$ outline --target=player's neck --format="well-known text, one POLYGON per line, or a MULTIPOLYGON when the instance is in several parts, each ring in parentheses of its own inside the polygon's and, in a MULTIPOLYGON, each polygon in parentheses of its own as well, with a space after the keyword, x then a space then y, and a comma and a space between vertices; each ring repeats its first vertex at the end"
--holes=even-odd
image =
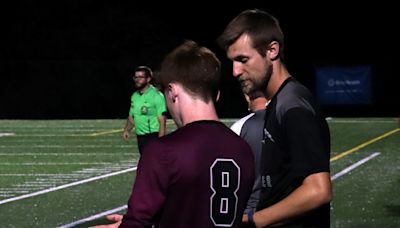
POLYGON ((268 100, 264 97, 259 97, 254 99, 249 103, 250 109, 252 112, 256 112, 256 111, 265 109, 266 105, 268 100))
POLYGON ((140 94, 144 94, 150 86, 150 84, 147 84, 147 85, 143 87, 143 88, 139 90, 140 94))
POLYGON ((189 100, 187 105, 185 105, 186 109, 186 110, 182 111, 182 121, 183 125, 189 124, 189 123, 202 120, 213 120, 218 121, 219 119, 214 105, 213 102, 206 103, 203 101, 190 99, 192 100, 189 100))
POLYGON ((276 93, 285 80, 290 77, 290 75, 285 66, 279 61, 274 64, 273 67, 273 72, 271 76, 270 80, 267 87, 266 94, 267 99, 272 99, 272 98, 276 93))

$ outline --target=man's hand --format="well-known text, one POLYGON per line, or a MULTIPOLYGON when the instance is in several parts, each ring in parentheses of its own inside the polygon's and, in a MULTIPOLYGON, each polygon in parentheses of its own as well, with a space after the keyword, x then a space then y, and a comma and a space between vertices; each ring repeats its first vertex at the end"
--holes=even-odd
POLYGON ((129 135, 129 131, 125 130, 124 131, 122 135, 122 138, 126 141, 128 141, 130 133, 129 135))
POLYGON ((123 215, 116 214, 112 214, 105 217, 110 221, 112 221, 116 223, 105 225, 100 225, 89 227, 92 228, 115 228, 119 227, 120 223, 121 224, 123 217, 123 215))
POLYGON ((248 215, 247 214, 243 214, 242 219, 242 223, 248 223, 248 215))

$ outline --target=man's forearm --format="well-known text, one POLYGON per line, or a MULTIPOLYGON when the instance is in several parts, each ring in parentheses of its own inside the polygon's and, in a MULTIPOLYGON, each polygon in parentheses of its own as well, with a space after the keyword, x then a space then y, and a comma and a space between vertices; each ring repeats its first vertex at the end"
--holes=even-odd
MULTIPOLYGON (((309 176, 304 180, 302 185, 299 187, 287 197, 279 202, 273 205, 272 206, 256 212, 253 217, 254 221, 256 225, 262 227, 274 224, 279 224, 287 222, 296 217, 304 214, 322 205, 330 202, 332 196, 332 192, 330 178, 330 174, 327 172, 321 172, 309 176)), ((248 219, 245 216, 244 220, 248 219)))
POLYGON ((159 125, 159 134, 158 136, 160 137, 165 135, 166 127, 166 117, 163 115, 158 117, 159 125))
POLYGON ((126 123, 125 128, 124 126, 124 131, 126 131, 130 132, 132 130, 133 126, 133 118, 130 116, 129 116, 126 123))

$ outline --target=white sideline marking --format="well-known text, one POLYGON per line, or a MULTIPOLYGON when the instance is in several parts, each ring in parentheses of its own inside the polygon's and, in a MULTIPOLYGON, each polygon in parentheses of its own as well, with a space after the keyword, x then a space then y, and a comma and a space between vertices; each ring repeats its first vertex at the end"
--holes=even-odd
POLYGON ((0 133, 0 137, 9 136, 13 136, 16 134, 14 133, 0 133))
POLYGON ((28 187, 48 187, 49 185, 46 181, 46 183, 41 182, 39 183, 35 183, 28 185, 23 186, 23 187, 27 186, 28 187))
POLYGON ((111 134, 119 132, 123 132, 125 130, 123 129, 115 129, 117 130, 112 130, 99 132, 90 134, 89 136, 97 136, 111 134))
POLYGON ((0 194, 0 197, 8 197, 13 195, 11 194, 12 195, 9 194, 0 194))
POLYGON ((54 162, 34 162, 18 163, 14 163, 6 162, 4 163, 0 163, 0 165, 9 166, 16 166, 14 165, 23 166, 40 165, 42 166, 47 165, 51 166, 52 165, 108 165, 112 163, 108 162, 72 162, 68 163, 54 162))
POLYGON ((326 118, 327 121, 337 123, 392 123, 396 121, 395 119, 389 120, 356 120, 358 119, 350 120, 346 120, 334 118, 328 118, 330 117, 326 118))
POLYGON ((99 156, 97 155, 106 156, 112 156, 121 155, 128 156, 133 154, 131 153, 122 153, 118 154, 108 153, 0 153, 0 156, 99 156))
MULTIPOLYGON (((93 177, 118 171, 127 169, 132 167, 131 162, 128 163, 124 162, 124 163, 109 167, 109 166, 101 168, 89 168, 78 171, 74 171, 78 173, 66 174, 26 174, 26 176, 32 176, 39 177, 32 181, 27 181, 22 184, 13 185, 14 187, 18 187, 14 190, 30 190, 26 193, 38 191, 45 189, 72 182, 74 182, 93 177)), ((12 173, 10 174, 0 174, 0 178, 2 176, 10 177, 15 176, 24 176, 24 174, 18 173, 12 173)), ((10 198, 16 196, 21 195, 21 192, 16 192, 13 194, 8 194, 10 198)), ((3 188, 2 189, 0 185, 0 190, 9 190, 9 188, 3 188)), ((2 198, 7 198, 3 196, 2 198)))
MULTIPOLYGON (((82 224, 102 217, 125 209, 128 207, 126 205, 117 208, 100 213, 71 223, 58 227, 61 228, 67 228, 82 224)), ((348 167, 336 174, 331 177, 331 180, 334 180, 344 175, 357 167, 380 154, 379 152, 375 152, 369 156, 359 161, 348 167)))
POLYGON ((28 190, 14 190, 8 191, 6 190, 2 191, 4 190, 0 190, 0 193, 27 193, 30 191, 28 190))
POLYGON ((115 212, 121 211, 127 208, 127 205, 123 205, 125 206, 120 206, 120 207, 109 210, 95 215, 79 220, 65 225, 63 225, 57 228, 68 228, 73 227, 77 225, 97 219, 107 215, 110 214, 117 213, 115 212))
POLYGON ((112 173, 110 173, 103 175, 75 182, 51 188, 28 194, 6 199, 0 201, 0 205, 2 204, 23 199, 28 198, 39 195, 44 194, 62 189, 90 182, 121 174, 136 170, 137 168, 138 167, 133 167, 131 168, 112 173))
MULTIPOLYGON (((8 174, 0 174, 0 176, 47 176, 45 177, 50 176, 50 177, 55 176, 63 176, 72 175, 70 174, 34 174, 30 173, 20 174, 22 173, 18 174, 16 173, 12 174, 14 173, 10 173, 8 174)), ((18 185, 19 184, 15 185, 18 186, 18 185)))
POLYGON ((130 148, 133 146, 129 145, 26 145, 20 144, 22 145, 1 145, 0 148, 130 148))
POLYGON ((344 169, 338 173, 337 173, 331 177, 331 180, 334 180, 348 173, 352 170, 356 168, 366 162, 370 160, 379 155, 380 155, 380 152, 375 152, 369 156, 359 161, 344 169))
POLYGON ((5 191, 13 191, 13 190, 17 191, 21 190, 22 191, 28 190, 25 188, 11 187, 7 187, 3 188, 0 188, 0 192, 5 191))

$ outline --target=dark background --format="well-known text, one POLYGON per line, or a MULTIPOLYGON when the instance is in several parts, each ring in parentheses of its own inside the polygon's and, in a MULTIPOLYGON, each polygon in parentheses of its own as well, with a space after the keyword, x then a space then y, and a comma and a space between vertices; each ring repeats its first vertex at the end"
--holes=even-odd
POLYGON ((263 8, 277 17, 285 34, 285 62, 291 74, 315 93, 314 67, 323 66, 348 66, 371 65, 373 70, 373 101, 371 105, 347 106, 322 106, 323 110, 327 116, 399 116, 399 74, 393 70, 398 62, 399 51, 397 47, 399 25, 394 6, 381 3, 360 3, 351 6, 343 2, 326 2, 319 4, 293 4, 288 2, 272 3, 268 1, 254 4, 237 2, 223 6, 224 2, 202 3, 195 2, 176 3, 166 6, 162 2, 139 6, 137 1, 60 1, 49 2, 33 1, 19 1, 1 5, 0 68, 0 119, 17 119, 126 118, 133 89, 131 74, 134 68, 139 65, 147 65, 157 70, 164 56, 185 39, 191 39, 214 50, 223 63, 223 75, 221 99, 217 106, 220 117, 240 117, 246 114, 247 107, 238 84, 231 75, 231 64, 226 58, 224 52, 216 45, 215 40, 231 19, 246 8, 263 8))

